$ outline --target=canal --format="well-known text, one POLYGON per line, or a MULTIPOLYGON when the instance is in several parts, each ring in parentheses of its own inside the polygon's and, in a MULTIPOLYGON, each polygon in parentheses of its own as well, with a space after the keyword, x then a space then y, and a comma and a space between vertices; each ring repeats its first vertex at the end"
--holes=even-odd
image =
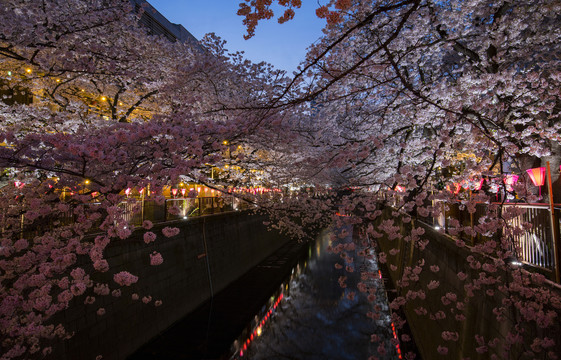
POLYGON ((373 354, 379 359, 399 359, 401 354, 387 304, 386 294, 375 257, 368 249, 359 249, 353 240, 352 227, 321 232, 314 242, 301 245, 288 244, 194 312, 171 327, 131 356, 128 360, 169 359, 303 359, 307 360, 324 359, 367 359, 373 354), (357 256, 359 250, 371 256, 357 256), (356 287, 361 287, 364 292, 358 291, 356 287))

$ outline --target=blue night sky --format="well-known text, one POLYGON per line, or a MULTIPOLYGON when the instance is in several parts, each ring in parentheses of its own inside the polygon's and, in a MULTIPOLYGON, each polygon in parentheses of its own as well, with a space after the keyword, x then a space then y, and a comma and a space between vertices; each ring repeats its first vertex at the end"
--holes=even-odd
MULTIPOLYGON (((240 16, 236 15, 238 4, 243 0, 149 0, 147 1, 171 22, 181 24, 198 39, 202 38, 206 33, 214 32, 223 39, 227 41, 226 48, 230 51, 245 51, 245 57, 254 62, 266 61, 281 69, 286 70, 290 73, 294 71, 305 55, 307 47, 322 35, 321 31, 325 21, 314 16, 318 1, 310 0, 303 0, 301 9, 297 9, 294 19, 284 24, 278 24, 275 18, 260 23, 256 30, 256 35, 249 40, 244 40, 243 36, 246 32, 240 16)), ((277 14, 282 16, 282 8, 277 14)))

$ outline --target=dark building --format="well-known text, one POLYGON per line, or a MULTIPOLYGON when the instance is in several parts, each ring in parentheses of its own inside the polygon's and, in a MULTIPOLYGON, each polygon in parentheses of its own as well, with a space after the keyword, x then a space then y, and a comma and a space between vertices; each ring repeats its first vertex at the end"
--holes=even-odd
MULTIPOLYGON (((144 0, 130 0, 134 7, 134 11, 138 13, 143 10, 139 23, 147 28, 150 35, 158 35, 165 36, 169 41, 174 42, 178 41, 184 43, 190 44, 197 49, 202 50, 202 47, 193 35, 181 25, 172 23, 168 20, 150 4, 144 0)), ((11 73, 4 79, 0 79, 0 101, 8 105, 21 104, 31 104, 33 101, 33 94, 27 89, 18 86, 14 88, 10 87, 11 73)))
POLYGON ((150 35, 160 35, 164 36, 172 42, 176 42, 177 41, 194 45, 195 47, 200 48, 198 40, 188 31, 181 25, 172 23, 168 20, 150 4, 144 0, 130 0, 134 7, 135 12, 139 12, 143 10, 140 20, 140 23, 147 28, 150 35))

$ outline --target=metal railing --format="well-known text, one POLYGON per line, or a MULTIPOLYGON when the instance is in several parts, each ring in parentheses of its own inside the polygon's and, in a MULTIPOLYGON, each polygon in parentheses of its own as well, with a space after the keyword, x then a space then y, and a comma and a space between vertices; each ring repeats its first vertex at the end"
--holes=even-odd
POLYGON ((221 196, 219 197, 176 198, 170 199, 166 199, 164 204, 160 204, 154 200, 133 199, 122 202, 119 206, 124 209, 123 217, 130 225, 141 225, 144 220, 149 220, 155 223, 208 215, 244 210, 250 208, 249 203, 233 196, 221 196))
MULTIPOLYGON (((146 200, 142 198, 129 198, 117 205, 123 210, 119 218, 131 225, 140 226, 146 220, 156 223, 229 212, 233 212, 248 209, 252 206, 244 200, 228 195, 229 196, 211 197, 185 198, 166 199, 164 203, 153 200, 146 200)), ((25 214, 20 215, 19 224, 16 231, 23 237, 29 239, 60 226, 72 225, 78 221, 78 215, 74 213, 74 208, 65 212, 57 214, 56 217, 46 217, 35 221, 31 224, 26 224, 25 214)), ((97 232, 103 220, 102 218, 92 225, 88 233, 97 232)), ((94 212, 99 203, 87 204, 94 212)), ((2 234, 10 228, 1 228, 2 234)))
MULTIPOLYGON (((561 208, 555 206, 553 215, 548 204, 507 203, 492 203, 496 208, 492 212, 501 212, 508 207, 516 207, 523 210, 521 214, 507 220, 507 226, 518 231, 514 231, 510 234, 511 244, 511 249, 517 256, 519 261, 531 266, 544 270, 553 278, 556 272, 555 249, 555 237, 554 233, 560 229, 561 208)), ((448 233, 452 219, 457 220, 462 227, 475 227, 489 214, 489 204, 476 204, 475 212, 471 213, 459 203, 450 203, 434 202, 432 206, 443 206, 442 216, 421 218, 424 222, 434 226, 442 228, 448 233)), ((504 233, 501 229, 493 234, 484 234, 478 233, 472 237, 463 232, 456 235, 470 245, 476 245, 492 239, 499 240, 504 233)))

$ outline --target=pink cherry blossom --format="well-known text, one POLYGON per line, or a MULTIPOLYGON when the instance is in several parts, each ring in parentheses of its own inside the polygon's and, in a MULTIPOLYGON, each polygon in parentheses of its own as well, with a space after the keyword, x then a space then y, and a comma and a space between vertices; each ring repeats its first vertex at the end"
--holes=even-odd
POLYGON ((179 235, 179 229, 174 227, 164 227, 162 230, 162 234, 166 237, 172 237, 177 235, 178 233, 179 235))
POLYGON ((118 284, 122 286, 129 286, 137 282, 139 278, 135 276, 126 271, 122 271, 118 273, 117 273, 113 276, 113 280, 118 284))
POLYGON ((148 244, 154 241, 156 241, 155 240, 157 236, 155 233, 149 231, 149 232, 144 233, 143 238, 145 243, 148 244))
POLYGON ((163 258, 161 254, 157 252, 154 251, 151 255, 150 253, 150 265, 155 266, 159 265, 163 263, 163 258))

